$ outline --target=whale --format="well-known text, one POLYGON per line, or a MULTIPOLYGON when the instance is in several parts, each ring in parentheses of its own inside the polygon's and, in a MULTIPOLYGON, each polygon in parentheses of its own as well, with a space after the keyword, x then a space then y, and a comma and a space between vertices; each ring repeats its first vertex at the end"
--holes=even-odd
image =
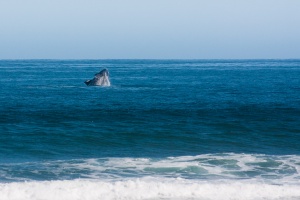
POLYGON ((109 73, 110 72, 106 69, 101 70, 99 73, 97 73, 95 74, 93 79, 89 80, 86 80, 84 83, 88 86, 110 86, 109 73))

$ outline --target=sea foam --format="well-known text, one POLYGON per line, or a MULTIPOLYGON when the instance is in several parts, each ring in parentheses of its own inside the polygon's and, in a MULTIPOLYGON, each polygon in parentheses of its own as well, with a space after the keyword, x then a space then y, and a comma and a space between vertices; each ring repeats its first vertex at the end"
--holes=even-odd
POLYGON ((203 182, 181 179, 166 179, 145 178, 141 179, 135 179, 111 182, 112 181, 90 180, 79 180, 51 181, 41 181, 5 183, 0 184, 0 200, 78 200, 82 200, 86 199, 90 200, 135 199, 173 199, 222 200, 269 200, 273 199, 280 200, 294 200, 300 198, 300 185, 272 185, 270 184, 245 181, 213 182, 201 181, 203 182))
POLYGON ((162 178, 176 178, 204 180, 259 180, 269 184, 299 184, 300 176, 300 156, 294 155, 282 155, 282 156, 255 154, 238 154, 228 153, 226 154, 205 154, 194 156, 187 156, 160 158, 103 158, 45 161, 21 163, 8 163, 0 164, 0 182, 7 182, 36 181, 45 180, 43 181, 59 180, 90 179, 96 180, 115 181, 123 180, 127 178, 159 177, 162 178))

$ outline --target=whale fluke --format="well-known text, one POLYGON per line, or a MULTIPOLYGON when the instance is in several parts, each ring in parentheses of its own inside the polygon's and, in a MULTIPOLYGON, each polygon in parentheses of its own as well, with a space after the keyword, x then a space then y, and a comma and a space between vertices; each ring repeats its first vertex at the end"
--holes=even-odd
POLYGON ((88 80, 84 82, 87 86, 110 86, 109 75, 109 73, 107 69, 103 69, 103 70, 96 74, 95 75, 93 79, 92 80, 88 80))

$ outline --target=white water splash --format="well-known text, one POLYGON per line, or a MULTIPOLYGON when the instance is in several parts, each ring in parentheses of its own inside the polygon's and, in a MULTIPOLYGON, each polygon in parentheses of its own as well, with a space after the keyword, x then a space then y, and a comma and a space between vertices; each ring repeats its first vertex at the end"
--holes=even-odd
POLYGON ((15 183, 0 184, 0 200, 86 200, 116 200, 133 199, 137 200, 144 199, 178 199, 183 200, 187 199, 208 200, 272 200, 295 200, 300 198, 300 185, 273 185, 269 184, 245 181, 233 181, 213 182, 177 179, 162 179, 145 178, 141 179, 135 179, 111 182, 111 181, 80 180, 64 181, 51 181, 15 183))

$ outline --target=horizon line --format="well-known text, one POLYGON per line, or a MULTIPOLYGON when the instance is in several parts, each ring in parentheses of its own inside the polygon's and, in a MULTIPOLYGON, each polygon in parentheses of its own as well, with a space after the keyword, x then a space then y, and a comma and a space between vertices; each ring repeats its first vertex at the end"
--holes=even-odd
POLYGON ((0 58, 0 61, 11 60, 300 60, 300 58, 4 58, 0 58))

